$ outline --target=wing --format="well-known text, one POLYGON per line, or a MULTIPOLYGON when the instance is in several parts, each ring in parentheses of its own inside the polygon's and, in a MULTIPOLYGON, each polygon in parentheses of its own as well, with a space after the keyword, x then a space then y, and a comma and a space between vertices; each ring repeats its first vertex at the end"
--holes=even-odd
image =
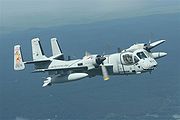
MULTIPOLYGON (((78 71, 78 70, 82 71, 86 70, 84 71, 88 71, 88 67, 86 66, 80 66, 76 67, 65 67, 57 68, 43 69, 38 69, 33 71, 34 73, 38 72, 42 72, 55 71, 64 71, 62 70, 66 71, 70 71, 70 70, 74 71, 78 71)), ((112 69, 113 65, 112 65, 109 64, 104 66, 108 69, 112 69)), ((91 71, 94 69, 89 70, 91 71)))
POLYGON ((33 71, 33 73, 40 72, 44 72, 57 71, 84 71, 88 70, 88 67, 86 66, 80 66, 78 67, 66 67, 62 68, 64 67, 60 68, 56 68, 44 69, 38 69, 33 71))
MULTIPOLYGON (((90 69, 87 71, 88 75, 92 77, 98 75, 102 75, 102 65, 96 68, 90 69)), ((113 74, 113 65, 111 64, 104 64, 104 66, 107 70, 108 74, 111 75, 113 74)))

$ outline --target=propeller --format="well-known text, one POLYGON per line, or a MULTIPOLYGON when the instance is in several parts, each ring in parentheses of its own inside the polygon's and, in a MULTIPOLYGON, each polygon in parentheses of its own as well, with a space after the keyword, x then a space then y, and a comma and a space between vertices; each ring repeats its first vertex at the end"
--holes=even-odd
POLYGON ((107 58, 103 57, 105 56, 97 55, 95 61, 97 62, 95 63, 99 65, 104 63, 102 62, 107 58))
MULTIPOLYGON (((95 60, 94 58, 95 61, 93 62, 96 62, 92 64, 96 67, 102 66, 101 67, 101 69, 104 81, 105 80, 109 80, 109 77, 108 72, 106 68, 107 67, 105 67, 103 62, 104 62, 105 59, 106 61, 106 57, 103 56, 105 55, 99 55, 95 56, 95 60)), ((87 53, 86 51, 85 56, 94 56, 92 55, 91 55, 88 51, 87 53)))
POLYGON ((107 58, 106 57, 99 55, 97 55, 96 58, 96 63, 99 65, 101 65, 101 67, 103 78, 105 81, 109 80, 109 76, 106 68, 104 65, 103 61, 107 58))
POLYGON ((103 63, 101 67, 102 70, 103 78, 105 81, 109 80, 109 76, 106 68, 103 63))

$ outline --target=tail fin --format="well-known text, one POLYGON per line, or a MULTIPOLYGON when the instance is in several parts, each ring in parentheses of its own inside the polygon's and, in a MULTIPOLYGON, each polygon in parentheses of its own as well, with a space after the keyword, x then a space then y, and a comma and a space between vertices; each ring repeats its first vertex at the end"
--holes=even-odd
POLYGON ((21 70, 25 69, 25 65, 24 64, 21 52, 20 45, 16 45, 15 47, 14 45, 14 70, 21 70))
POLYGON ((64 60, 64 56, 62 51, 56 38, 51 38, 51 41, 52 53, 56 60, 57 59, 64 60))
POLYGON ((42 47, 40 43, 40 42, 39 38, 36 38, 32 39, 31 43, 32 41, 32 52, 34 62, 36 60, 42 60, 47 58, 44 54, 42 47))

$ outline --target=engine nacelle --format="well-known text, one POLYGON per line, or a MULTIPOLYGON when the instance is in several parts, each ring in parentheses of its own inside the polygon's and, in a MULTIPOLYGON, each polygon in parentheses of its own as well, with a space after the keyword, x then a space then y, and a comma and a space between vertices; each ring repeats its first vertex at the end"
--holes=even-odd
POLYGON ((88 76, 88 74, 86 73, 73 73, 68 76, 68 80, 77 80, 82 79, 88 76))
POLYGON ((85 56, 83 59, 83 64, 88 66, 92 66, 92 65, 96 67, 103 63, 103 62, 106 58, 100 55, 88 55, 90 56, 85 56))

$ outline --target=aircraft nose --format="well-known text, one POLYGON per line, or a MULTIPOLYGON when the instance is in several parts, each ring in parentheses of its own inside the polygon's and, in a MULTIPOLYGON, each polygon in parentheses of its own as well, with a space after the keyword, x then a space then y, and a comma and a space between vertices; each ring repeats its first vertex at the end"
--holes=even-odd
POLYGON ((157 67, 157 63, 153 65, 153 68, 156 68, 157 67))
POLYGON ((150 67, 151 68, 156 68, 157 66, 157 62, 154 60, 154 61, 150 63, 152 63, 150 67))
POLYGON ((155 67, 157 67, 157 65, 152 66, 155 67))
POLYGON ((157 67, 157 63, 154 59, 151 59, 147 60, 145 63, 144 61, 143 68, 147 70, 153 69, 157 67))

